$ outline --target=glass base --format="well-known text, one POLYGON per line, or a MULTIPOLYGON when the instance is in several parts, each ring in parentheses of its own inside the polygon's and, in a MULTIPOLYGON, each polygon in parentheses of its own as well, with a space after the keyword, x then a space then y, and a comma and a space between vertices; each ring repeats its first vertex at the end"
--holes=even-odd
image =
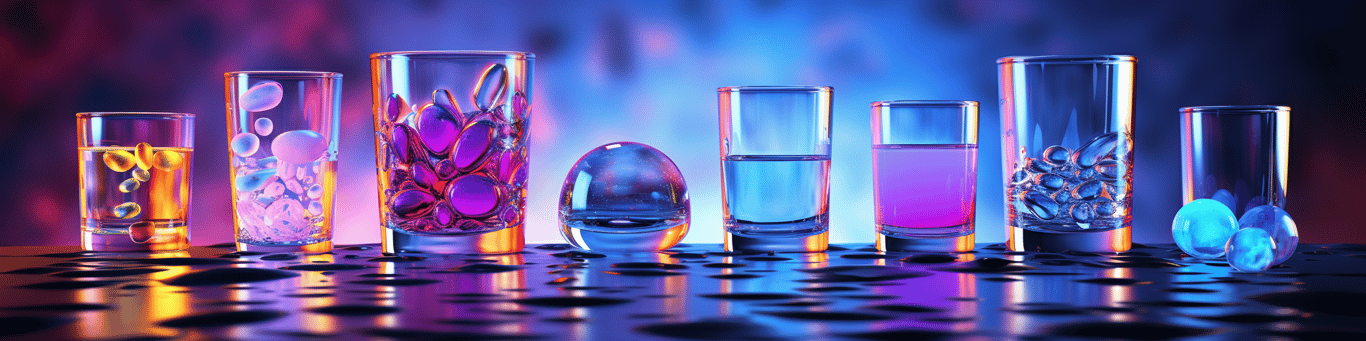
POLYGON ((933 252, 965 252, 973 250, 975 241, 975 233, 970 233, 962 236, 940 237, 906 238, 889 236, 879 233, 876 242, 876 247, 880 252, 910 251, 933 252))
POLYGON ((240 242, 235 243, 238 251, 268 252, 266 253, 321 253, 331 251, 333 246, 331 241, 327 240, 310 244, 292 245, 257 245, 240 242))
POLYGON ((119 252, 167 252, 182 251, 189 248, 188 225, 154 228, 154 234, 144 243, 135 242, 126 231, 113 231, 109 229, 101 230, 83 226, 81 237, 83 250, 90 251, 119 252))
POLYGON ((1036 251, 1047 252, 1078 251, 1104 253, 1112 253, 1128 251, 1131 247, 1131 231, 1129 226, 1104 231, 1073 233, 1044 233, 1013 226, 1008 226, 1008 239, 1006 245, 1010 251, 1036 251))
POLYGON ((501 254, 519 252, 523 250, 525 243, 523 232, 523 225, 518 225, 484 233, 465 235, 420 235, 410 234, 386 227, 382 227, 382 239, 383 253, 391 255, 396 254, 501 254))
POLYGON ((674 246, 685 236, 690 225, 685 223, 664 229, 644 232, 618 233, 601 232, 583 229, 572 228, 567 225, 561 224, 561 234, 574 246, 585 250, 614 252, 651 251, 660 251, 674 246))
POLYGON ((793 237, 789 236, 758 237, 744 236, 729 232, 725 232, 725 241, 724 245, 725 251, 731 252, 736 251, 756 251, 765 252, 769 251, 780 252, 822 252, 827 250, 828 244, 828 230, 817 234, 793 237))

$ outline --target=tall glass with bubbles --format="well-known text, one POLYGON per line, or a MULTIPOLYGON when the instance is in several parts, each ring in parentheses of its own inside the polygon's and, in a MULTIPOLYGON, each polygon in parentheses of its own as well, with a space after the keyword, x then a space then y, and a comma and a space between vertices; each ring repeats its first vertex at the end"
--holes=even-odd
POLYGON ((1004 57, 999 60, 1004 175, 1005 179, 1007 246, 1014 251, 1058 251, 1121 252, 1131 248, 1132 158, 1134 57, 1121 55, 1004 57))
POLYGON ((726 251, 793 251, 816 252, 826 250, 828 243, 829 174, 831 149, 831 110, 832 88, 822 86, 743 86, 719 88, 720 124, 720 150, 722 157, 723 211, 726 251))
POLYGON ((78 153, 80 172, 81 233, 83 250, 91 251, 179 251, 189 248, 192 161, 194 134, 194 115, 178 113, 115 112, 90 112, 77 114, 79 144, 78 153))
POLYGON ((330 72, 274 71, 244 71, 225 73, 225 92, 227 104, 227 133, 229 138, 235 238, 238 250, 273 252, 327 252, 332 248, 334 198, 336 190, 336 169, 340 131, 341 74, 330 72))
POLYGON ((386 253, 424 253, 455 254, 520 252, 524 245, 524 227, 528 150, 528 122, 531 99, 533 54, 519 52, 458 51, 381 52, 371 56, 377 169, 383 246, 386 253))
POLYGON ((974 248, 976 195, 978 103, 974 101, 882 101, 872 103, 872 147, 876 228, 879 233, 876 245, 880 251, 925 251, 958 252, 970 251, 974 248))

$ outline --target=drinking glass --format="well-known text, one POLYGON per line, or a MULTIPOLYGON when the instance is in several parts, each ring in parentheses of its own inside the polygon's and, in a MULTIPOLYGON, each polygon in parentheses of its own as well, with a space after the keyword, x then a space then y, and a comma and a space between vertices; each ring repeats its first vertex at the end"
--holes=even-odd
POLYGON ((235 238, 238 251, 327 253, 332 248, 334 200, 336 189, 336 169, 340 131, 341 74, 329 72, 274 71, 243 71, 225 73, 225 91, 227 106, 227 133, 229 138, 235 238))
POLYGON ((179 113, 124 112, 89 112, 77 114, 79 143, 78 150, 81 184, 82 248, 89 251, 179 251, 189 248, 189 238, 194 115, 179 113))
POLYGON ((831 134, 831 88, 820 86, 745 86, 719 88, 721 151, 725 245, 726 251, 794 251, 815 252, 827 250, 828 240, 829 177, 831 134))
POLYGON ((970 251, 974 248, 977 154, 978 102, 974 101, 883 101, 872 103, 872 155, 873 161, 876 229, 879 233, 876 245, 880 251, 938 251, 957 252, 970 251))
POLYGON ((1133 87, 1134 57, 1119 55, 1006 57, 999 60, 1007 237, 1007 246, 1014 251, 1058 251, 1121 252, 1131 248, 1133 87))
POLYGON ((1188 203, 1197 199, 1213 199, 1225 203, 1239 218, 1249 209, 1263 205, 1285 206, 1288 165, 1290 108, 1284 106, 1251 105, 1247 106, 1198 106, 1182 108, 1182 148, 1183 202, 1188 203))
POLYGON ((384 253, 490 254, 519 252, 523 249, 528 150, 527 138, 534 54, 518 52, 457 51, 380 52, 371 56, 378 187, 384 253))

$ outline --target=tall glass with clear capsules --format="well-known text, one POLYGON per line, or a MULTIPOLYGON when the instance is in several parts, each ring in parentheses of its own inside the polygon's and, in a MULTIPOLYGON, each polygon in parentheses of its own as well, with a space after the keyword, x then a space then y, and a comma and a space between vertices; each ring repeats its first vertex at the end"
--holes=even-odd
POLYGON ((336 171, 340 132, 341 74, 332 72, 274 71, 243 71, 225 73, 225 92, 227 107, 227 136, 229 140, 235 239, 239 251, 288 252, 327 252, 332 248, 334 201, 337 186, 336 171))
POLYGON ((1183 203, 1188 203, 1197 199, 1213 199, 1225 204, 1238 217, 1251 208, 1263 205, 1285 206, 1288 171, 1290 108, 1285 106, 1249 105, 1245 106, 1199 106, 1182 108, 1183 203))
POLYGON ((91 251, 179 251, 189 248, 192 161, 194 133, 194 115, 179 113, 116 112, 91 112, 77 114, 79 143, 78 156, 80 171, 80 202, 82 220, 81 233, 83 249, 91 251))
POLYGON ((520 52, 465 51, 413 51, 380 53, 371 56, 372 70, 376 157, 383 247, 386 253, 484 254, 520 252, 523 248, 528 149, 528 122, 531 99, 533 54, 520 52))
POLYGON ((971 251, 974 247, 976 194, 978 103, 974 101, 883 101, 871 103, 872 143, 876 229, 879 233, 876 245, 880 251, 924 251, 957 252, 971 251))
POLYGON ((743 86, 719 88, 720 126, 720 150, 722 158, 723 208, 725 234, 725 249, 729 251, 793 251, 812 252, 825 251, 828 245, 829 207, 829 177, 831 142, 831 110, 832 88, 822 86, 743 86))
POLYGON ((1121 55, 1004 57, 999 60, 1003 154, 1003 171, 1005 179, 1007 246, 1014 251, 1058 251, 1121 252, 1131 248, 1133 93, 1135 57, 1121 55))

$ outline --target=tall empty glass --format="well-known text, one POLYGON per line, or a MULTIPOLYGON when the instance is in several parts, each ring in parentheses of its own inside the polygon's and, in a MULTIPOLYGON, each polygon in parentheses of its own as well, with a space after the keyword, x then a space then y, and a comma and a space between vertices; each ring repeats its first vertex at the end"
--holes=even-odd
POLYGON ((523 250, 528 151, 528 122, 531 99, 533 54, 517 52, 458 51, 381 52, 371 56, 376 150, 383 246, 386 253, 490 254, 519 252, 523 250))
POLYGON ((179 251, 189 248, 189 238, 194 116, 190 114, 130 112, 92 112, 77 114, 79 143, 78 147, 81 187, 82 247, 90 251, 179 251))
POLYGON ((973 101, 883 101, 872 103, 873 165, 876 227, 879 234, 876 244, 879 251, 944 251, 955 252, 970 251, 974 248, 977 154, 978 102, 973 101))
POLYGON ((1263 205, 1285 206, 1288 165, 1290 108, 1284 106, 1253 105, 1249 106, 1199 106, 1182 108, 1182 148, 1183 202, 1188 203, 1197 199, 1212 199, 1225 203, 1239 218, 1249 209, 1263 205))
POLYGON ((725 247, 727 251, 825 251, 828 244, 829 177, 831 134, 831 88, 820 86, 751 86, 747 87, 724 87, 719 89, 724 225, 726 230, 725 247))
POLYGON ((225 92, 227 104, 227 132, 230 143, 231 180, 233 197, 235 238, 238 250, 273 252, 327 252, 332 248, 334 198, 336 190, 336 169, 340 131, 341 74, 329 72, 267 71, 246 71, 225 73, 225 92))
POLYGON ((1121 252, 1131 248, 1132 153, 1134 57, 1119 55, 1007 57, 999 60, 1002 128, 1003 134, 1003 171, 1005 177, 1007 246, 1014 251, 1060 251, 1121 252))

